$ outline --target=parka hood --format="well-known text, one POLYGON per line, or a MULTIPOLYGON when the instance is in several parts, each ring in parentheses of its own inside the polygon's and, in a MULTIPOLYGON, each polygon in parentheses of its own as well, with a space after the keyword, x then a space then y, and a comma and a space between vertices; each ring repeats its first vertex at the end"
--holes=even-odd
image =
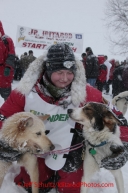
POLYGON ((0 20, 0 36, 1 38, 4 34, 5 35, 2 23, 0 20))
MULTIPOLYGON (((17 88, 16 88, 18 92, 19 92, 24 95, 28 95, 30 92, 32 88, 33 88, 37 81, 40 77, 43 71, 43 64, 44 62, 47 58, 47 50, 45 53, 33 61, 29 66, 29 67, 25 73, 23 77, 19 83, 17 88)), ((76 66, 77 68, 75 76, 71 86, 71 98, 72 102, 75 106, 79 106, 81 104, 79 103, 84 103, 86 96, 86 83, 85 70, 83 65, 81 61, 75 56, 76 66)))

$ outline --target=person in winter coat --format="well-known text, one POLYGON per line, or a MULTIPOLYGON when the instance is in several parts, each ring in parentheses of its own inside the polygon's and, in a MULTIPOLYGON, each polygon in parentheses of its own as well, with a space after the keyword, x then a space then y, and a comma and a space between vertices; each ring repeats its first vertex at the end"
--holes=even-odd
POLYGON ((1 97, 5 100, 7 99, 11 92, 11 84, 13 80, 14 72, 15 53, 14 45, 12 40, 9 36, 5 35, 4 31, 1 20, 0 23, 0 93, 1 97))
POLYGON ((25 53, 22 55, 21 55, 19 63, 20 63, 20 66, 22 70, 22 78, 24 74, 28 67, 28 63, 27 56, 28 58, 27 52, 23 52, 25 53))
MULTIPOLYGON (((107 75, 107 68, 105 64, 104 63, 104 57, 103 55, 102 63, 99 63, 100 67, 99 65, 99 72, 98 77, 96 82, 97 86, 97 89, 101 91, 102 93, 103 88, 106 83, 107 75)), ((100 59, 101 61, 101 57, 100 55, 100 59)))
POLYGON ((21 58, 21 60, 20 60, 23 71, 23 76, 26 71, 30 63, 34 61, 36 58, 37 57, 33 56, 33 51, 31 50, 29 50, 28 55, 24 54, 21 58))
POLYGON ((81 60, 84 66, 85 69, 86 67, 86 53, 82 53, 81 55, 82 59, 83 60, 81 60))
POLYGON ((87 47, 86 50, 87 57, 86 58, 86 72, 87 84, 88 82, 91 86, 95 87, 95 85, 98 75, 99 72, 98 71, 99 66, 98 65, 98 60, 97 58, 93 53, 92 49, 89 47, 87 47))
POLYGON ((107 75, 107 81, 106 82, 105 90, 107 91, 104 94, 109 94, 109 91, 110 91, 110 86, 112 84, 112 80, 113 80, 113 72, 115 68, 115 59, 110 60, 109 62, 108 61, 105 62, 106 66, 109 66, 109 68, 107 68, 109 70, 109 74, 107 75), (110 67, 110 64, 111 64, 111 67, 110 67), (109 64, 109 63, 111 63, 109 64), (109 64, 109 65, 108 65, 109 64))
POLYGON ((128 91, 128 56, 126 59, 126 63, 123 70, 122 75, 122 79, 124 87, 124 90, 122 91, 128 91))
POLYGON ((115 68, 113 73, 112 88, 112 92, 113 98, 121 92, 125 91, 124 90, 124 87, 122 79, 122 74, 124 67, 123 65, 120 65, 118 61, 115 61, 115 68))
MULTIPOLYGON (((60 150, 62 150, 62 154, 47 155, 46 159, 42 158, 38 158, 39 176, 39 182, 40 186, 39 191, 40 193, 49 192, 50 188, 54 187, 53 184, 56 185, 58 192, 63 193, 80 193, 80 186, 76 188, 75 184, 80 183, 83 172, 83 162, 82 158, 84 153, 85 147, 84 145, 75 150, 68 152, 64 152, 63 149, 68 148, 72 146, 80 144, 83 142, 82 131, 83 126, 77 123, 70 119, 67 114, 67 110, 71 108, 80 107, 84 106, 84 104, 90 101, 104 103, 105 99, 102 97, 102 93, 93 87, 88 84, 86 85, 85 71, 82 63, 74 54, 72 50, 68 45, 64 44, 55 44, 50 47, 44 54, 32 62, 15 90, 13 90, 11 94, 7 100, 0 109, 0 115, 1 119, 0 123, 2 126, 2 122, 5 118, 9 117, 15 113, 25 111, 34 113, 35 115, 46 114, 50 114, 50 118, 45 123, 46 130, 49 130, 48 136, 54 144, 58 144, 60 150), (66 183, 70 184, 70 186, 65 186, 66 183)), ((21 168, 20 174, 15 178, 15 182, 25 187, 28 192, 31 192, 31 187, 26 188, 25 184, 31 185, 30 179, 24 168, 21 168)), ((127 133, 128 129, 127 130, 124 126, 123 130, 127 133)), ((128 140, 128 138, 123 138, 124 140, 128 140)), ((112 166, 116 165, 114 163, 112 166)))
POLYGON ((106 81, 108 81, 110 76, 110 70, 112 66, 112 64, 108 61, 108 57, 106 56, 104 56, 104 61, 105 59, 104 64, 106 65, 107 69, 107 77, 106 81))

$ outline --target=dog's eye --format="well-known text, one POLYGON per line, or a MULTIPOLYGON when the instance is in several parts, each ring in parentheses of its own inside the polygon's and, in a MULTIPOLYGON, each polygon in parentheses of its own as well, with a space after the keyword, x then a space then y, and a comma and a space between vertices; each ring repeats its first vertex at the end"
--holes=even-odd
POLYGON ((90 108, 86 107, 85 110, 92 110, 90 108))
POLYGON ((41 132, 37 132, 36 135, 41 135, 41 132))

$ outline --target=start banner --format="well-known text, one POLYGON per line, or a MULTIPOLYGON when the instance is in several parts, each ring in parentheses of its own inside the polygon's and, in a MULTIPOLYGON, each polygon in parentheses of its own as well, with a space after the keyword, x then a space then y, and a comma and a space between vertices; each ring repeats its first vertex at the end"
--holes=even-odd
POLYGON ((64 32, 40 30, 40 29, 31 28, 20 26, 19 25, 17 29, 16 42, 16 47, 24 48, 37 49, 47 50, 49 46, 53 45, 51 44, 61 43, 65 43, 69 45, 73 50, 76 54, 77 53, 81 54, 83 51, 83 34, 80 33, 64 32))

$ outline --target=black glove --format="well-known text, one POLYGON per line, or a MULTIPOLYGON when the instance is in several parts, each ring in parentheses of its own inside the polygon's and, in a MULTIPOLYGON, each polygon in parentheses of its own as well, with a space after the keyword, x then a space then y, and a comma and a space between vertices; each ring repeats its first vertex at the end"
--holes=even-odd
POLYGON ((7 58, 5 63, 10 66, 14 68, 15 56, 16 55, 10 54, 9 54, 7 58))
POLYGON ((5 45, 8 45, 7 36, 8 35, 3 35, 1 38, 5 45))
POLYGON ((103 167, 108 170, 116 170, 124 166, 128 160, 128 142, 123 142, 124 147, 122 152, 122 149, 119 154, 114 153, 114 150, 112 155, 105 158, 101 160, 101 167, 103 167))
POLYGON ((0 141, 0 160, 3 160, 9 162, 17 161, 22 155, 22 153, 16 150, 15 150, 6 143, 2 141, 0 141))

